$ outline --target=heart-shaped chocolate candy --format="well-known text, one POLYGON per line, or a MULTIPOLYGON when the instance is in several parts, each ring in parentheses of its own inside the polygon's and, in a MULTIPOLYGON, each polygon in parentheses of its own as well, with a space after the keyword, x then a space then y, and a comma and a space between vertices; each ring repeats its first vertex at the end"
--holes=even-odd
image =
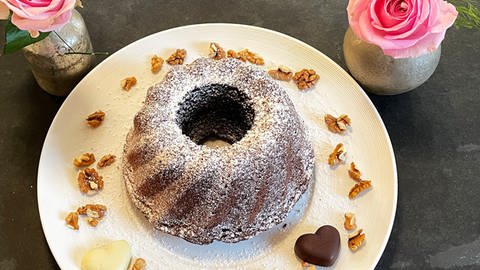
POLYGON ((313 264, 321 266, 330 266, 334 264, 338 256, 340 248, 340 236, 338 230, 332 226, 326 225, 321 227, 313 234, 305 234, 300 236, 297 240, 294 247, 294 251, 297 256, 304 261, 313 264))

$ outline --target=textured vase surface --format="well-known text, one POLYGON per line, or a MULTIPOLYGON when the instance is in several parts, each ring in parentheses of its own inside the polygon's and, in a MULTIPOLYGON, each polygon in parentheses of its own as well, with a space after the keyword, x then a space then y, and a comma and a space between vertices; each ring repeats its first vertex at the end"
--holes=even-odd
POLYGON ((86 74, 92 66, 94 59, 93 55, 84 53, 91 53, 93 50, 89 34, 82 16, 75 10, 73 10, 71 20, 61 28, 51 32, 46 38, 40 41, 23 48, 24 55, 31 67, 32 72, 39 86, 47 92, 53 95, 60 96, 67 96, 75 86, 86 74), (81 53, 83 54, 70 54, 73 53, 81 53))
POLYGON ((352 76, 370 92, 379 95, 393 95, 400 94, 415 89, 429 79, 437 67, 441 53, 440 45, 435 51, 412 58, 402 58, 396 59, 390 56, 385 55, 380 47, 366 42, 358 38, 349 27, 344 35, 343 51, 346 64, 352 76))

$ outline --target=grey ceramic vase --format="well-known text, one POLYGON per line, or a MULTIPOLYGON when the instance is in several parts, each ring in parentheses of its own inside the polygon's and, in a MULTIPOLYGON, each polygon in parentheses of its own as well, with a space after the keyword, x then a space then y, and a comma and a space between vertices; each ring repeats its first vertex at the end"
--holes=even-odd
POLYGON ((81 15, 74 9, 69 22, 61 28, 51 32, 46 38, 40 41, 23 48, 24 55, 31 67, 32 72, 39 86, 47 92, 53 95, 60 96, 67 96, 75 86, 85 75, 93 64, 94 56, 90 54, 65 54, 71 52, 91 53, 93 50, 90 38, 84 21, 81 15))
POLYGON ((393 95, 400 94, 415 89, 426 81, 434 72, 438 64, 441 53, 441 47, 430 53, 411 58, 401 58, 395 59, 390 56, 385 55, 382 50, 378 46, 365 42, 357 37, 349 27, 344 35, 343 51, 346 64, 352 76, 370 92, 379 95, 393 95))

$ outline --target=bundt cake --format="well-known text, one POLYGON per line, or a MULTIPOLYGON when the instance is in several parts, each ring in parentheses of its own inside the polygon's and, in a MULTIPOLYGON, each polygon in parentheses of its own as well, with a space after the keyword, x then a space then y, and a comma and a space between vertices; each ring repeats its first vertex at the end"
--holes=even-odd
POLYGON ((123 173, 130 198, 156 229, 182 238, 193 243, 204 244, 217 240, 225 242, 236 242, 253 237, 260 232, 264 231, 283 221, 295 203, 306 190, 312 177, 314 162, 313 150, 305 132, 304 126, 286 92, 262 70, 234 59, 213 60, 201 57, 189 65, 172 67, 163 80, 149 89, 143 107, 134 118, 133 127, 127 135, 123 157, 123 173), (216 148, 204 145, 205 141, 213 138, 228 142, 228 146, 216 148))

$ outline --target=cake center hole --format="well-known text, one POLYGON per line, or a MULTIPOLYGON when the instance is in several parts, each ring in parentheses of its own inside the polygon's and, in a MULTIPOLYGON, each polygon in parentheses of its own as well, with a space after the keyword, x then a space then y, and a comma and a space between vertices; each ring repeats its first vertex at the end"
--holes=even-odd
POLYGON ((215 148, 228 146, 242 139, 252 125, 254 117, 254 111, 251 105, 251 101, 248 96, 237 88, 232 86, 221 84, 212 84, 196 88, 186 94, 183 100, 179 105, 176 119, 179 126, 184 134, 197 144, 204 145, 215 148))

